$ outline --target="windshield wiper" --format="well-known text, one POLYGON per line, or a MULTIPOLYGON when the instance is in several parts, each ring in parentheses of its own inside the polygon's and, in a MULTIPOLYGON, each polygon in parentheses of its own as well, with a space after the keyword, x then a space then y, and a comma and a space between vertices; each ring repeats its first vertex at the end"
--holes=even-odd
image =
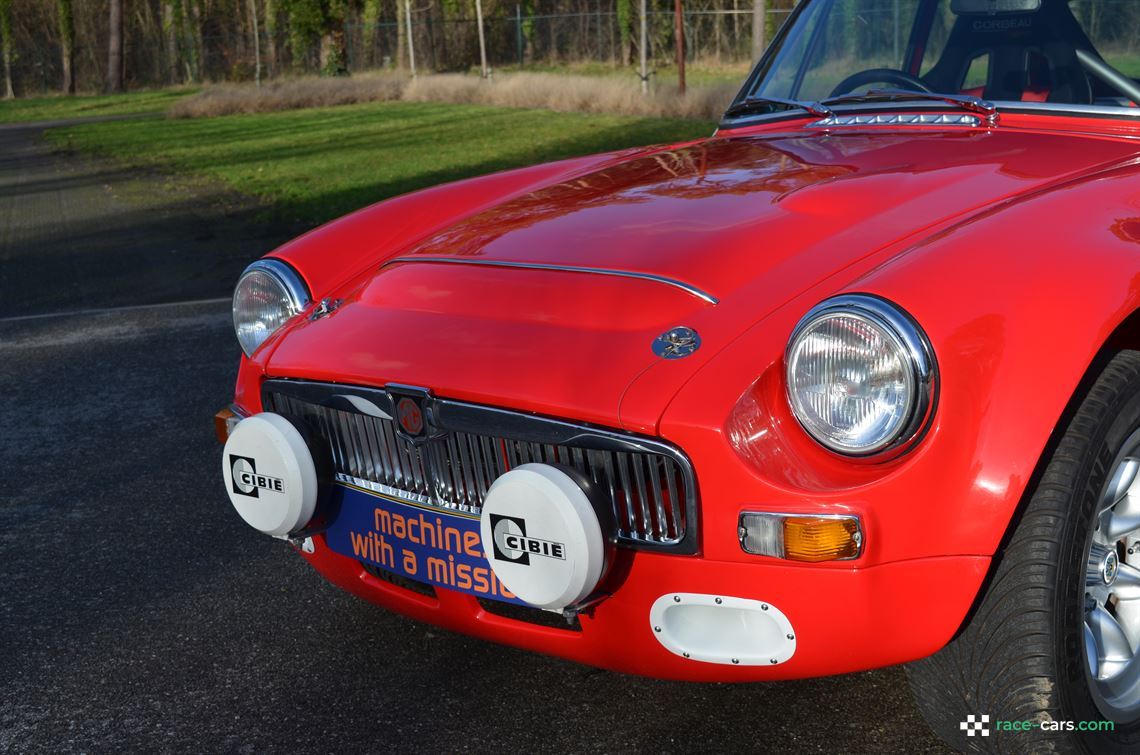
POLYGON ((900 89, 873 89, 863 93, 851 93, 825 99, 818 104, 825 106, 883 101, 902 101, 933 100, 955 105, 963 109, 983 116, 987 125, 992 126, 996 125, 998 118, 998 111, 993 103, 975 96, 924 92, 900 89))
POLYGON ((834 113, 831 109, 819 103, 814 102, 763 96, 750 96, 731 106, 725 113, 726 117, 732 117, 753 111, 760 107, 771 106, 782 106, 788 109, 802 109, 812 115, 823 118, 831 117, 834 113))

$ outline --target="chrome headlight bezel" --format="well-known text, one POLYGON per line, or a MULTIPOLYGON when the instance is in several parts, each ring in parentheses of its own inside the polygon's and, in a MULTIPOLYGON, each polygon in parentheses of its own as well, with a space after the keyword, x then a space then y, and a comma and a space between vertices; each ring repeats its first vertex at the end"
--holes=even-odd
POLYGON ((880 461, 892 459, 912 449, 930 427, 938 401, 939 378, 937 363, 932 345, 917 321, 901 308, 886 299, 868 294, 845 294, 825 300, 811 309, 794 328, 785 351, 785 388, 791 412, 805 432, 828 451, 849 459, 880 461), (810 423, 804 419, 802 405, 793 388, 793 372, 797 351, 815 325, 837 316, 848 316, 876 329, 885 340, 893 344, 908 370, 907 381, 910 390, 909 405, 902 418, 889 434, 868 445, 857 447, 841 445, 813 430, 810 423))
POLYGON ((232 317, 235 336, 244 353, 249 357, 288 320, 304 310, 312 299, 304 281, 294 269, 283 261, 267 258, 255 261, 244 270, 236 283, 232 298, 232 317), (284 305, 277 327, 266 331, 264 336, 255 343, 250 343, 243 336, 242 324, 239 320, 239 296, 244 290, 243 285, 253 275, 261 276, 279 289, 284 305))

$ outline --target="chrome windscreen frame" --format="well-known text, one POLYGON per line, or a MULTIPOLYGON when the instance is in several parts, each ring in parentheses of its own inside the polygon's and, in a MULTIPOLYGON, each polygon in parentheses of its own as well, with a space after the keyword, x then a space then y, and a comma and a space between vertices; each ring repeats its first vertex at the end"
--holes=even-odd
POLYGON ((619 544, 647 551, 662 551, 682 555, 695 554, 698 550, 698 489, 694 469, 688 458, 680 449, 662 440, 587 424, 439 397, 429 392, 398 385, 379 388, 289 379, 269 379, 262 384, 262 404, 267 406, 270 393, 287 396, 300 401, 342 411, 368 414, 377 412, 395 418, 397 411, 390 391, 394 389, 399 393, 418 391, 426 423, 439 433, 465 433, 509 438, 513 440, 544 445, 569 446, 589 450, 653 454, 667 457, 677 465, 683 477, 685 494, 683 502, 685 529, 682 537, 672 542, 618 539, 619 544))

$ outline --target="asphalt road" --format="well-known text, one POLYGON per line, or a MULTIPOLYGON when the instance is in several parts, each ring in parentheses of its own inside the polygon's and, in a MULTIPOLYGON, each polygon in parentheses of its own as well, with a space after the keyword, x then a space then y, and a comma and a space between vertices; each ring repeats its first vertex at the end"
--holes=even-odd
MULTIPOLYGON (((891 669, 830 679, 765 685, 689 685, 622 676, 485 643, 420 625, 355 599, 325 584, 288 546, 253 533, 230 509, 220 481, 220 450, 212 435, 211 415, 230 398, 237 356, 224 300, 73 314, 0 319, 0 701, 0 751, 235 751, 239 752, 516 751, 942 752, 913 707, 901 670, 891 669)), ((35 294, 39 301, 71 309, 75 283, 64 275, 35 294)), ((8 246, 28 271, 37 269, 33 249, 8 246)))

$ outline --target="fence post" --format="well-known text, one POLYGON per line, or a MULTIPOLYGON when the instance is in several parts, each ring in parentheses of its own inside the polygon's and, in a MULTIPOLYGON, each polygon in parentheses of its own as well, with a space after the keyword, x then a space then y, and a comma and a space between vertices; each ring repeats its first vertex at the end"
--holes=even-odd
POLYGON ((412 30, 410 0, 405 0, 405 10, 406 32, 410 66, 412 78, 415 79, 417 75, 416 70, 413 35, 412 30))
POLYGON ((647 0, 641 0, 640 7, 640 42, 639 46, 641 90, 643 94, 647 95, 649 90, 648 82, 647 59, 648 33, 647 6, 647 0))
POLYGON ((475 0, 478 28, 478 34, 480 51, 481 73, 481 77, 485 79, 488 78, 484 26, 481 0, 475 0))
POLYGON ((518 64, 521 70, 524 64, 524 44, 522 14, 521 4, 516 4, 516 41, 518 64))

